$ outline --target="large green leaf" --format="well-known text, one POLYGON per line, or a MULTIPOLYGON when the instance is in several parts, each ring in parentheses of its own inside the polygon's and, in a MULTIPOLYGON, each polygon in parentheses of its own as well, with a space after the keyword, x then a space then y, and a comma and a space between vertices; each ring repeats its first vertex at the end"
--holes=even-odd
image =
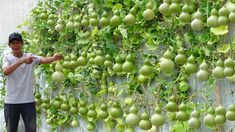
POLYGON ((127 38, 127 30, 124 28, 120 27, 118 28, 120 32, 124 38, 127 38))
POLYGON ((217 48, 217 50, 218 52, 223 53, 228 53, 228 52, 230 49, 230 45, 228 44, 224 44, 220 46, 217 48))
POLYGON ((155 50, 157 47, 157 45, 155 44, 153 39, 148 39, 148 40, 145 44, 149 51, 150 50, 155 50))
POLYGON ((189 130, 189 126, 188 126, 187 122, 183 123, 178 123, 180 122, 176 123, 176 124, 172 126, 171 131, 172 132, 187 132, 189 130))
POLYGON ((119 4, 115 4, 113 7, 113 11, 117 10, 121 10, 123 6, 122 4, 118 3, 119 4))
POLYGON ((210 45, 213 44, 214 44, 219 41, 219 37, 214 35, 211 35, 210 40, 206 43, 210 45))
POLYGON ((210 29, 212 33, 214 33, 216 35, 224 35, 228 33, 228 26, 227 25, 224 25, 214 28, 213 27, 210 29))
POLYGON ((97 34, 98 34, 99 31, 97 27, 95 27, 91 32, 91 36, 93 37, 97 34))

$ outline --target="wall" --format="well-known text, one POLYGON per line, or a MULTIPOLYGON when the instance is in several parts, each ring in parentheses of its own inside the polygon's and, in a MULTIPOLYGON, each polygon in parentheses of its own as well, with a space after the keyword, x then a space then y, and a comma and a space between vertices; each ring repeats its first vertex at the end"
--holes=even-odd
POLYGON ((8 37, 10 33, 17 31, 20 31, 15 27, 18 25, 23 23, 26 19, 29 13, 29 12, 36 4, 38 0, 1 0, 0 9, 0 44, 2 44, 7 43, 8 37))

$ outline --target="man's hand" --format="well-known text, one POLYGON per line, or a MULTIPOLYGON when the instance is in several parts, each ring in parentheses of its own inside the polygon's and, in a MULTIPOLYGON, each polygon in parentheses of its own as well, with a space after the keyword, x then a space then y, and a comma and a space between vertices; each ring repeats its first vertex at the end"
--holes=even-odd
POLYGON ((20 60, 15 63, 10 65, 3 68, 3 73, 6 77, 7 76, 16 70, 20 65, 25 63, 26 64, 30 64, 34 61, 32 60, 37 58, 36 57, 30 56, 29 57, 25 57, 20 59, 20 60))
POLYGON ((56 55, 55 53, 53 57, 55 61, 62 60, 64 58, 63 55, 56 53, 56 55))
POLYGON ((20 60, 22 63, 31 64, 33 61, 33 59, 37 59, 35 57, 31 56, 27 57, 25 57, 20 60))

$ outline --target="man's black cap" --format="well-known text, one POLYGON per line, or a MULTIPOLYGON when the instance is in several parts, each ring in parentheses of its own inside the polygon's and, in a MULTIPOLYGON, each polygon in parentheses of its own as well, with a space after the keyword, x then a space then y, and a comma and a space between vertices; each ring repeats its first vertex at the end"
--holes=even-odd
POLYGON ((22 35, 16 32, 15 32, 9 35, 9 43, 13 40, 18 40, 22 42, 23 44, 23 40, 22 35))

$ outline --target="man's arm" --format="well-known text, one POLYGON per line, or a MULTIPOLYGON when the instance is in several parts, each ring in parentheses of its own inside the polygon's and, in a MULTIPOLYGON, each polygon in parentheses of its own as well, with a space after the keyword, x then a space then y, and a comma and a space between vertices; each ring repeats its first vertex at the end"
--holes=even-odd
POLYGON ((57 53, 52 57, 42 57, 39 62, 41 64, 48 64, 53 62, 56 61, 63 59, 63 56, 61 54, 57 54, 57 53))
POLYGON ((24 63, 29 64, 30 64, 34 61, 32 60, 36 57, 29 56, 31 57, 26 57, 19 60, 15 63, 10 65, 3 68, 3 73, 6 77, 7 76, 16 70, 20 65, 24 63))

